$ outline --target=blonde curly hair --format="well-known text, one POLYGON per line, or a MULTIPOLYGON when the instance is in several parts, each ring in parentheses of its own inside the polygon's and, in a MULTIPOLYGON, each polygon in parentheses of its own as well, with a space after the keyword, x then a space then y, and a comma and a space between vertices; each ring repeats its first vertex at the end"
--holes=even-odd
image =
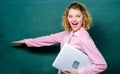
POLYGON ((68 21, 68 13, 71 8, 74 9, 79 9, 83 15, 83 21, 82 28, 83 26, 86 30, 90 29, 91 23, 92 23, 92 19, 84 4, 83 4, 79 2, 74 2, 72 3, 71 3, 65 11, 63 16, 62 19, 62 25, 64 29, 68 31, 72 31, 72 29, 68 21))

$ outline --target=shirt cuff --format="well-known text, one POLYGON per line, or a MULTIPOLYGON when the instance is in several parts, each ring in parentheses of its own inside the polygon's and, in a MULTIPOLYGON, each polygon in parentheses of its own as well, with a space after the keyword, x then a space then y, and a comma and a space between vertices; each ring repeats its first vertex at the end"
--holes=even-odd
POLYGON ((31 47, 32 46, 31 43, 32 38, 28 39, 25 39, 25 44, 28 46, 26 47, 31 47))

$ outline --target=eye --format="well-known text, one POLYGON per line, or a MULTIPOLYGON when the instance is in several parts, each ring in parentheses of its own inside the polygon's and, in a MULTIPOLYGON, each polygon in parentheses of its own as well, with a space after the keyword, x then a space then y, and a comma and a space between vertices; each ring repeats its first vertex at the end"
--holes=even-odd
POLYGON ((72 18, 72 15, 68 15, 68 18, 72 18))
POLYGON ((76 15, 77 18, 82 17, 80 15, 76 15))

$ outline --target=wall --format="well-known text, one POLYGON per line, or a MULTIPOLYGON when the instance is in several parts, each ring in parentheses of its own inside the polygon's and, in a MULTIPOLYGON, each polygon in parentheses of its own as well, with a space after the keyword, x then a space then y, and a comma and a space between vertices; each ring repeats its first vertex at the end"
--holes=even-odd
MULTIPOLYGON (((48 74, 48 73, 52 74, 56 74, 57 70, 51 66, 51 65, 55 58, 59 50, 59 44, 48 47, 36 48, 27 48, 26 45, 14 45, 10 43, 13 41, 18 40, 26 38, 32 38, 45 35, 49 35, 49 34, 58 32, 62 31, 61 23, 61 19, 65 9, 72 0, 44 0, 1 0, 0 3, 0 74, 48 74)), ((108 64, 108 69, 104 72, 101 74, 110 74, 115 73, 113 74, 118 74, 120 73, 119 68, 120 64, 119 61, 120 54, 119 56, 120 50, 120 35, 119 31, 120 27, 119 23, 120 11, 120 1, 118 0, 99 0, 101 1, 93 0, 78 0, 85 4, 89 10, 93 18, 93 25, 89 32, 91 36, 95 42, 98 48, 103 55, 106 60, 108 64)))

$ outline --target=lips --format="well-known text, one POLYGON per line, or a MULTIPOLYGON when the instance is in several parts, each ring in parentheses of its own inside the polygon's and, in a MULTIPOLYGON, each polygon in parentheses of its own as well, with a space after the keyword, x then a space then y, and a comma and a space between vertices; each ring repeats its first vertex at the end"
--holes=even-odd
POLYGON ((72 23, 72 25, 78 25, 78 23, 72 23))
POLYGON ((78 27, 78 23, 72 23, 72 28, 77 28, 78 27))

